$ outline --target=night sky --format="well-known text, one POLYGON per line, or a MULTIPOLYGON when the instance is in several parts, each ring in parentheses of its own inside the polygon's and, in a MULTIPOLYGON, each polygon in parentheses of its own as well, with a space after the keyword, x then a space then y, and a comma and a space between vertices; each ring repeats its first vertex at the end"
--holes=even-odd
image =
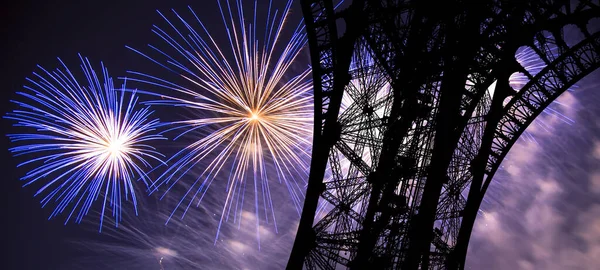
MULTIPOLYGON (((149 38, 151 32, 143 30, 149 29, 155 16, 155 8, 167 8, 164 1, 129 1, 121 2, 93 1, 86 3, 79 1, 13 1, 10 6, 4 6, 1 18, 2 36, 2 71, 0 75, 3 82, 2 114, 14 107, 9 101, 25 82, 25 77, 30 76, 38 64, 51 68, 57 67, 58 63, 55 57, 60 57, 68 63, 78 64, 77 53, 81 53, 89 57, 95 62, 104 61, 112 73, 122 73, 127 67, 127 63, 135 63, 136 58, 123 47, 127 43, 140 43, 149 38)), ((57 269, 75 253, 74 248, 63 240, 70 235, 79 233, 80 227, 73 224, 64 227, 60 219, 48 221, 49 209, 41 209, 38 198, 32 198, 34 189, 20 188, 22 183, 17 180, 26 172, 16 169, 17 161, 9 157, 7 137, 2 136, 2 156, 1 169, 4 173, 3 179, 2 198, 3 269, 57 269)), ((10 123, 2 118, 3 134, 10 130, 10 123)))
POLYGON ((552 270, 569 269, 596 269, 600 262, 600 123, 598 117, 600 113, 600 70, 596 70, 562 95, 528 127, 527 131, 532 137, 522 136, 510 151, 490 186, 483 203, 472 236, 466 263, 472 269, 548 269, 552 270), (575 122, 570 122, 556 115, 562 114, 575 122))
MULTIPOLYGON (((544 114, 539 120, 551 126, 547 131, 534 123, 528 130, 536 140, 521 138, 510 152, 489 191, 476 224, 467 261, 470 269, 591 269, 600 263, 600 122, 599 71, 578 83, 574 91, 563 95, 552 108, 570 117, 575 123, 566 123, 544 114)), ((190 4, 204 22, 222 24, 215 1, 151 1, 130 0, 126 1, 60 1, 54 4, 43 1, 16 1, 10 6, 3 6, 0 26, 2 38, 0 80, 3 84, 0 114, 4 115, 16 107, 9 102, 39 64, 48 69, 58 68, 57 56, 74 69, 79 65, 77 53, 87 56, 95 64, 104 63, 113 77, 123 76, 127 70, 153 71, 146 60, 126 49, 125 45, 139 48, 158 40, 150 31, 152 24, 163 22, 156 10, 167 11, 172 8, 184 11, 190 4)), ((133 240, 130 249, 107 237, 115 234, 98 235, 96 225, 70 223, 64 227, 62 217, 46 220, 52 210, 40 208, 39 198, 32 198, 36 188, 22 188, 18 179, 26 172, 16 168, 18 161, 10 157, 8 137, 2 136, 0 171, 4 172, 2 194, 2 258, 0 268, 5 269, 139 269, 157 269, 156 258, 148 254, 148 247, 138 246, 133 240)), ((162 218, 162 212, 154 217, 150 214, 130 222, 166 237, 165 244, 189 247, 189 254, 181 254, 194 262, 178 267, 198 267, 202 269, 283 269, 291 247, 298 216, 292 211, 280 222, 278 234, 268 227, 264 229, 264 241, 260 250, 249 240, 252 233, 243 229, 225 231, 224 241, 213 247, 214 231, 214 211, 209 203, 194 211, 195 216, 174 225, 170 231, 160 232, 159 226, 146 220, 162 218)), ((296 2, 291 19, 294 25, 302 18, 296 2)), ((11 121, 2 119, 2 134, 11 131, 11 121)), ((283 213, 292 208, 282 195, 279 199, 283 213)), ((155 205, 149 198, 147 205, 155 205)), ((151 206, 145 209, 164 208, 151 206)))
MULTIPOLYGON (((56 3, 22 1, 4 9, 2 20, 2 35, 6 41, 2 43, 2 79, 5 83, 1 115, 16 108, 9 100, 16 97, 15 92, 21 90, 26 77, 39 70, 36 65, 49 69, 59 68, 58 56, 73 70, 78 72, 80 62, 77 54, 88 57, 95 67, 102 61, 113 78, 125 76, 128 69, 156 74, 164 71, 139 55, 127 49, 125 45, 146 49, 146 44, 161 42, 151 31, 152 24, 165 25, 157 10, 167 14, 171 8, 185 14, 189 4, 208 27, 214 27, 213 34, 221 44, 227 44, 226 36, 218 34, 223 28, 216 1, 123 1, 82 3, 78 1, 63 1, 56 3)), ((6 185, 2 190, 2 208, 4 215, 2 226, 4 251, 2 269, 150 269, 158 268, 157 259, 148 248, 133 240, 132 248, 125 248, 115 255, 110 253, 121 248, 118 234, 122 232, 107 229, 105 233, 98 234, 97 217, 92 215, 79 225, 72 222, 63 227, 64 215, 47 221, 52 208, 40 209, 39 198, 32 197, 39 186, 23 188, 18 180, 27 171, 15 167, 21 160, 12 159, 8 150, 9 142, 7 137, 2 136, 2 171, 6 171, 5 178, 6 185), (98 247, 109 244, 110 248, 98 247)), ((154 238, 169 237, 169 243, 194 245, 193 255, 185 254, 198 262, 176 265, 175 268, 240 269, 245 265, 254 265, 260 269, 281 269, 285 264, 293 237, 297 215, 282 214, 276 239, 269 239, 272 229, 261 233, 268 245, 259 251, 251 229, 235 226, 225 227, 222 231, 223 238, 230 240, 213 247, 216 228, 214 215, 220 212, 222 205, 212 205, 209 201, 198 209, 193 209, 185 221, 197 225, 185 233, 179 232, 177 220, 169 229, 164 229, 165 213, 172 211, 174 199, 167 198, 159 207, 151 197, 140 202, 145 210, 159 208, 164 211, 154 213, 149 211, 136 218, 129 212, 124 220, 134 227, 143 227, 160 235, 154 238), (286 248, 279 247, 280 239, 286 239, 286 248), (268 255, 277 255, 275 264, 268 255), (259 266, 253 261, 263 261, 263 266, 259 266), (251 255, 255 249, 257 255, 251 255)), ((284 190, 277 189, 276 193, 283 194, 278 204, 282 213, 293 211, 284 190)), ((294 6, 290 19, 294 25, 300 22, 301 16, 298 7, 294 6)), ((14 130, 10 121, 2 118, 2 129, 4 134, 14 130)), ((308 50, 298 62, 304 69, 308 63, 308 50)), ((160 119, 172 117, 169 113, 158 109, 160 119)), ((244 213, 247 217, 243 224, 252 227, 252 216, 244 213)), ((259 10, 266 10, 267 1, 259 3, 259 10)), ((163 150, 169 151, 168 144, 163 150)))

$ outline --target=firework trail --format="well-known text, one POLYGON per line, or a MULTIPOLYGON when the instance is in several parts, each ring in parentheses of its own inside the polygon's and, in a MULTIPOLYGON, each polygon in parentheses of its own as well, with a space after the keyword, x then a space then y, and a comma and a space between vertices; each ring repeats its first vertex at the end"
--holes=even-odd
POLYGON ((157 119, 150 119, 152 112, 147 108, 135 109, 138 99, 135 93, 128 94, 115 88, 106 68, 102 65, 102 73, 97 75, 88 59, 80 56, 82 63, 81 68, 86 80, 80 82, 60 59, 63 69, 49 71, 41 67, 42 73, 34 73, 34 79, 26 78, 30 85, 25 85, 25 91, 18 93, 22 101, 12 101, 20 107, 4 117, 16 121, 15 126, 23 132, 7 135, 16 146, 10 149, 14 156, 26 156, 30 159, 17 165, 33 167, 20 179, 26 182, 25 186, 42 181, 43 185, 34 195, 47 194, 41 201, 43 207, 49 204, 56 204, 50 218, 57 216, 67 210, 69 213, 65 225, 75 214, 77 224, 88 213, 93 203, 101 198, 100 230, 107 205, 111 209, 117 225, 121 217, 121 205, 123 200, 131 200, 137 212, 137 205, 134 180, 141 178, 146 185, 150 184, 144 173, 144 169, 150 166, 149 160, 161 161, 161 154, 145 143, 163 138, 159 135, 153 134, 159 123, 157 119))
MULTIPOLYGON (((575 119, 576 113, 579 109, 575 97, 580 90, 581 80, 575 84, 570 86, 566 91, 546 107, 542 112, 524 131, 515 144, 516 149, 529 147, 528 154, 513 154, 516 150, 510 150, 508 154, 504 159, 494 177, 491 185, 483 199, 484 203, 490 205, 500 204, 502 200, 498 199, 507 196, 501 193, 508 188, 503 186, 519 171, 527 166, 517 165, 529 161, 522 158, 537 152, 549 135, 553 136, 566 126, 562 125, 577 126, 575 119)), ((523 46, 516 51, 515 59, 525 70, 525 72, 518 72, 511 75, 509 79, 509 85, 518 92, 539 73, 547 67, 546 63, 535 50, 528 46, 523 46)), ((565 27, 563 31, 566 42, 571 46, 577 44, 584 38, 574 25, 565 27)), ((556 59, 561 53, 558 47, 551 42, 541 45, 536 39, 533 43, 535 47, 546 52, 549 59, 556 59)), ((552 33, 540 33, 546 39, 553 40, 552 33)), ((482 207, 479 211, 479 215, 485 214, 486 210, 482 207)), ((510 101, 506 99, 505 106, 510 101)))
POLYGON ((310 69, 306 68, 289 79, 287 75, 306 42, 303 26, 299 25, 292 34, 287 43, 282 42, 284 25, 290 13, 292 1, 287 2, 282 12, 273 9, 270 1, 263 35, 257 31, 257 2, 254 2, 254 14, 250 24, 245 25, 244 8, 241 1, 234 3, 217 1, 230 46, 221 46, 190 7, 189 11, 195 20, 189 22, 173 10, 175 20, 171 20, 161 13, 168 25, 166 29, 154 26, 153 32, 160 37, 168 49, 176 52, 171 55, 154 46, 148 46, 158 57, 154 58, 137 50, 131 49, 173 73, 190 87, 143 73, 132 72, 134 79, 149 86, 157 86, 168 92, 148 104, 155 105, 182 107, 194 116, 189 119, 172 122, 170 131, 178 131, 179 135, 174 139, 183 138, 189 140, 189 144, 169 159, 169 167, 155 180, 154 191, 165 185, 165 194, 181 181, 189 181, 184 178, 190 170, 200 168, 203 172, 193 180, 169 218, 180 208, 182 219, 192 204, 200 204, 215 179, 227 178, 222 211, 215 242, 223 221, 233 217, 235 224, 240 222, 246 191, 252 191, 254 214, 256 218, 256 236, 260 243, 258 229, 260 220, 272 223, 277 231, 271 183, 275 180, 284 184, 299 215, 301 211, 309 165, 312 130, 312 84, 309 79, 310 69))
MULTIPOLYGON (((523 136, 512 147, 490 185, 481 207, 482 214, 477 219, 473 232, 466 263, 474 269, 504 269, 529 267, 533 269, 592 269, 598 264, 597 257, 593 256, 593 250, 579 250, 581 235, 591 231, 589 224, 597 224, 599 215, 591 213, 597 210, 592 207, 598 203, 598 193, 593 189, 594 169, 598 167, 598 159, 593 158, 594 142, 598 140, 598 126, 588 119, 595 119, 599 111, 596 105, 600 98, 597 91, 600 74, 598 69, 578 82, 578 89, 573 92, 566 92, 559 96, 555 102, 561 104, 555 109, 575 122, 571 123, 558 120, 556 114, 540 114, 527 129, 536 139, 535 142, 523 136), (540 246, 553 251, 549 256, 535 251, 540 246), (527 244, 516 247, 509 245, 515 241, 520 241, 527 244), (535 122, 542 122, 548 125, 547 129, 542 128, 535 122), (568 256, 557 256, 553 254, 568 254, 568 256), (565 231, 565 227, 574 229, 565 231)), ((587 245, 597 245, 598 241, 593 238, 586 238, 587 245)))
MULTIPOLYGON (((198 233, 198 227, 190 226, 180 220, 174 220, 168 227, 164 223, 164 219, 169 215, 159 208, 150 205, 153 201, 147 200, 138 206, 144 209, 138 216, 128 216, 124 221, 120 223, 118 228, 108 226, 101 236, 93 240, 86 237, 86 241, 76 240, 71 242, 84 254, 76 256, 74 260, 69 262, 69 269, 201 269, 208 266, 211 258, 220 261, 224 260, 204 248, 210 240, 198 233)), ((116 220, 107 218, 106 223, 114 224, 116 220)))
MULTIPOLYGON (((545 68, 546 64, 534 50, 528 47, 523 47, 518 50, 515 56, 517 62, 523 66, 530 76, 534 76, 545 68)), ((572 125, 576 122, 559 111, 558 106, 565 106, 567 105, 555 100, 552 104, 545 109, 543 113, 569 125, 572 125)), ((530 81, 528 75, 519 72, 512 75, 509 80, 511 87, 518 91, 530 81)), ((547 132, 550 132, 552 124, 542 120, 533 122, 539 127, 547 132)), ((525 131, 522 137, 531 142, 538 143, 531 132, 525 131)), ((558 55, 558 48, 553 47, 549 50, 554 54, 558 55)), ((572 92, 579 86, 573 84, 567 91, 572 92)), ((535 41, 536 46, 539 44, 535 41)))
MULTIPOLYGON (((77 239, 68 242, 75 245, 80 254, 76 255, 61 267, 67 269, 198 269, 283 269, 294 239, 297 222, 292 216, 282 218, 280 222, 285 229, 276 235, 261 224, 260 232, 262 241, 269 241, 269 245, 265 245, 262 250, 257 250, 250 244, 255 238, 255 232, 252 227, 244 226, 240 229, 228 230, 226 226, 221 233, 230 239, 221 239, 214 246, 214 235, 204 228, 217 225, 219 220, 205 217, 220 203, 212 205, 204 203, 197 208, 190 209, 185 219, 172 219, 167 226, 163 221, 169 217, 171 210, 169 203, 178 201, 176 196, 167 197, 168 203, 156 200, 154 195, 147 200, 142 200, 138 206, 141 210, 139 216, 127 216, 118 228, 108 226, 101 235, 90 231, 91 237, 86 237, 84 241, 77 239)), ((243 211, 244 223, 253 224, 255 216, 252 212, 243 211)), ((108 217, 105 223, 114 223, 114 219, 108 217)))

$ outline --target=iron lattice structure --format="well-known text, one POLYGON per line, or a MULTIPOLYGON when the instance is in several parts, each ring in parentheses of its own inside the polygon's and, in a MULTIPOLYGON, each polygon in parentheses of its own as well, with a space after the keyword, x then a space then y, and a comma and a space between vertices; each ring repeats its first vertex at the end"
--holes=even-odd
POLYGON ((570 86, 600 66, 600 32, 592 26, 600 14, 599 1, 460 1, 413 1, 393 0, 375 1, 355 0, 344 9, 337 11, 329 0, 302 0, 302 6, 307 28, 314 76, 315 114, 314 143, 309 181, 304 207, 288 269, 363 269, 366 265, 374 269, 463 269, 469 239, 480 204, 494 174, 511 147, 537 115, 570 86), (532 50, 544 68, 535 72, 515 59, 516 51, 524 48, 532 50), (514 73, 520 73, 528 82, 519 89, 512 89, 509 80, 514 73), (566 27, 576 30, 578 40, 565 39, 566 27))

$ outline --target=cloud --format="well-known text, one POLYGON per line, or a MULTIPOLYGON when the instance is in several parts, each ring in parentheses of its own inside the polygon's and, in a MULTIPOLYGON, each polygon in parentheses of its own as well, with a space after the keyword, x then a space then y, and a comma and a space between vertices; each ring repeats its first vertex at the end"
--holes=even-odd
POLYGON ((599 160, 600 160, 600 141, 596 141, 594 144, 593 152, 592 153, 593 157, 599 160))
POLYGON ((553 105, 554 113, 540 115, 527 130, 537 141, 520 139, 510 151, 489 190, 482 208, 486 211, 478 217, 474 229, 467 259, 467 266, 472 269, 488 269, 492 270, 513 269, 544 269, 553 270, 572 269, 576 270, 597 269, 600 264, 600 200, 597 195, 600 194, 600 171, 590 171, 588 164, 595 166, 600 159, 600 141, 597 137, 596 127, 583 119, 578 119, 577 114, 581 109, 579 103, 588 101, 576 99, 574 94, 566 93, 559 98, 559 104, 553 105))
POLYGON ((589 179, 589 187, 590 191, 596 194, 600 194, 600 172, 596 172, 592 174, 589 179))
MULTIPOLYGON (((592 269, 600 264, 600 204, 580 214, 575 222, 566 218, 555 205, 561 201, 564 191, 559 182, 551 178, 534 180, 535 185, 528 188, 530 199, 522 212, 517 209, 506 209, 502 211, 490 211, 479 216, 474 228, 473 236, 478 243, 470 249, 469 265, 474 269, 546 269, 551 270, 574 269, 592 269), (563 228, 575 225, 574 234, 584 243, 585 249, 579 249, 577 244, 572 240, 573 236, 565 233, 563 228)), ((514 193, 508 197, 517 197, 522 195, 514 193)), ((520 198, 521 203, 528 200, 520 198)))
POLYGON ((499 246, 504 246, 510 242, 509 238, 510 236, 502 227, 503 225, 500 219, 500 215, 496 212, 488 212, 484 213, 480 216, 475 224, 473 233, 477 235, 485 235, 486 240, 488 240, 491 244, 499 246))
POLYGON ((600 244, 600 204, 595 204, 586 211, 580 214, 577 222, 578 226, 576 227, 575 234, 581 238, 587 244, 587 248, 600 244))

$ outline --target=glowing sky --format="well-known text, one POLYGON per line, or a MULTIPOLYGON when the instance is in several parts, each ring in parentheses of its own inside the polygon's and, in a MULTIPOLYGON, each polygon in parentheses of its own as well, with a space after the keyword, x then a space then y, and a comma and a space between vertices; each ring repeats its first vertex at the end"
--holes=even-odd
POLYGON ((508 154, 490 187, 475 225, 467 259, 468 269, 557 269, 595 269, 600 263, 600 163, 600 109, 597 105, 600 101, 600 72, 596 71, 577 83, 579 87, 560 96, 551 106, 576 122, 569 124, 550 114, 541 114, 527 130, 534 136, 535 141, 521 137, 508 154), (545 130, 540 122, 547 125, 545 130))
MULTIPOLYGON (((539 120, 552 127, 548 131, 534 123, 528 130, 537 141, 521 138, 511 151, 492 183, 475 226, 467 262, 470 269, 593 269, 600 265, 600 113, 599 71, 579 82, 577 91, 564 94, 553 107, 567 115, 576 122, 570 125, 544 113, 539 120)), ((290 214, 278 219, 278 232, 267 226, 260 228, 262 244, 260 251, 255 243, 256 236, 254 218, 252 212, 244 212, 241 226, 228 223, 222 230, 222 240, 215 246, 213 242, 222 204, 203 203, 198 209, 194 208, 183 222, 176 221, 165 229, 163 217, 171 211, 176 199, 168 198, 157 207, 148 199, 143 208, 160 210, 126 221, 123 226, 133 225, 141 231, 124 237, 108 232, 98 235, 96 226, 65 226, 60 222, 45 221, 47 216, 31 198, 31 192, 22 190, 17 179, 3 188, 3 200, 8 194, 19 199, 2 204, 10 207, 3 214, 18 221, 8 229, 15 238, 5 242, 14 250, 6 254, 8 268, 18 263, 21 269, 40 269, 26 267, 39 260, 50 269, 158 269, 161 256, 163 265, 203 266, 208 269, 283 269, 288 258, 299 217, 287 196, 277 196, 278 211, 290 214), (22 260, 23 256, 36 259, 22 260)), ((120 62, 129 62, 135 68, 147 63, 137 63, 135 55, 124 48, 123 44, 144 45, 152 38, 148 28, 160 18, 156 16, 139 17, 130 14, 154 14, 155 9, 186 8, 187 1, 160 2, 128 1, 109 4, 103 2, 84 7, 80 4, 25 7, 6 23, 14 26, 7 35, 9 49, 3 50, 6 68, 14 73, 3 73, 1 79, 6 82, 6 92, 20 89, 24 77, 30 74, 35 64, 54 63, 56 56, 74 56, 78 51, 89 52, 97 60, 104 60, 118 73, 120 62), (110 15, 111 20, 102 20, 110 15)), ((2 162, 2 170, 11 174, 16 162, 2 162)), ((207 202, 220 202, 210 196, 221 196, 216 192, 207 194, 207 202)), ((272 193, 286 194, 287 190, 279 185, 272 193)), ((300 9, 296 5, 294 21, 301 19, 300 9)), ((215 10, 213 5, 205 10, 215 10)))

